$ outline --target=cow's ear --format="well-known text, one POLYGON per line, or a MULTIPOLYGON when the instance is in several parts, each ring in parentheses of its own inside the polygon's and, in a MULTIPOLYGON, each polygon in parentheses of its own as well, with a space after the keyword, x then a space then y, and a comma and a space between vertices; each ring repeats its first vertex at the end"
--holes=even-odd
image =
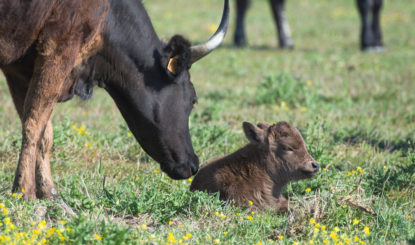
POLYGON ((183 71, 190 68, 190 47, 191 45, 189 41, 179 35, 174 35, 170 40, 164 48, 164 52, 168 60, 167 64, 166 69, 170 74, 174 75, 178 75, 183 71))
POLYGON ((266 131, 248 122, 243 122, 243 128, 245 135, 250 142, 254 144, 262 144, 265 142, 266 134, 265 136, 266 131))

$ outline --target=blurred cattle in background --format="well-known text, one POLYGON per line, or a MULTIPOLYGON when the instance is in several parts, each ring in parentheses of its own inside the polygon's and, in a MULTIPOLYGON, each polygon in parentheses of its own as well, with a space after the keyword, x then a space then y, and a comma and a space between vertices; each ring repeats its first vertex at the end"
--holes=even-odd
MULTIPOLYGON (((373 51, 377 52, 385 50, 384 49, 382 41, 382 36, 380 24, 380 11, 383 4, 383 0, 356 0, 358 9, 361 19, 361 51, 373 51)), ((278 35, 278 39, 280 48, 286 48, 291 49, 295 46, 291 37, 291 33, 288 22, 285 15, 285 0, 269 0, 276 25, 278 35)), ((234 35, 234 42, 236 46, 244 46, 247 44, 244 25, 246 12, 250 6, 251 0, 236 0, 236 8, 237 12, 236 19, 236 27, 234 35)))

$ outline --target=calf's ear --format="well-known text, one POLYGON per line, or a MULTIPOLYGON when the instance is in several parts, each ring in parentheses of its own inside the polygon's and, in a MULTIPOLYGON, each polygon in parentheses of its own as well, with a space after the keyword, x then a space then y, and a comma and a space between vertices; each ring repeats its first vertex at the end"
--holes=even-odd
POLYGON ((254 144, 261 144, 265 142, 265 137, 266 137, 265 133, 266 131, 248 122, 243 122, 243 129, 246 136, 249 141, 254 144))

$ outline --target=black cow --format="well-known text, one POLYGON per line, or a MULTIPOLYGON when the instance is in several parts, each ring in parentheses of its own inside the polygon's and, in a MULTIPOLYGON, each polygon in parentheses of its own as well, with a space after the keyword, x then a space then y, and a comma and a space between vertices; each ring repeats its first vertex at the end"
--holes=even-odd
POLYGON ((168 43, 160 41, 141 2, 136 0, 34 0, 30 1, 16 0, 0 0, 0 68, 4 73, 23 127, 21 152, 12 191, 23 191, 26 199, 57 196, 57 192, 50 173, 49 154, 53 139, 50 115, 56 103, 70 99, 76 94, 86 98, 91 96, 93 87, 97 85, 105 89, 114 100, 132 132, 145 151, 161 165, 161 169, 174 179, 188 178, 198 170, 199 161, 193 149, 188 128, 188 118, 197 97, 190 79, 189 70, 192 64, 216 48, 223 40, 227 29, 229 17, 229 1, 225 0, 225 6, 220 26, 214 35, 204 43, 193 46, 181 36, 173 36, 168 43))
MULTIPOLYGON (((361 19, 362 28, 361 31, 361 49, 364 51, 383 51, 383 47, 380 23, 380 11, 384 0, 356 0, 361 19)), ((270 4, 272 8, 272 12, 275 20, 277 29, 279 44, 280 48, 288 48, 290 49, 294 47, 289 26, 285 16, 285 0, 270 0, 270 4)), ((237 15, 236 18, 236 27, 234 35, 234 42, 236 46, 245 46, 247 41, 246 42, 244 23, 246 11, 249 7, 251 0, 236 0, 237 15)))

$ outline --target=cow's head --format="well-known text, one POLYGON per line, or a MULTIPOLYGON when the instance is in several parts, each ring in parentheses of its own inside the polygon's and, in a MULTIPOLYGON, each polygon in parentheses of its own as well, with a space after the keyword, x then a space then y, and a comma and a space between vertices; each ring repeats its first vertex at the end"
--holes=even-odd
POLYGON ((264 159, 266 159, 267 171, 273 175, 277 181, 287 182, 312 177, 319 171, 319 165, 308 152, 304 141, 300 133, 297 129, 286 122, 279 122, 273 125, 263 122, 255 125, 244 121, 243 126, 245 134, 251 143, 257 146, 259 150, 265 153, 264 159))
POLYGON ((197 100, 196 94, 190 78, 189 70, 192 64, 215 49, 223 40, 227 29, 229 18, 229 0, 225 0, 225 7, 220 25, 215 33, 209 40, 199 45, 191 46, 189 42, 182 37, 177 35, 173 37, 166 43, 161 42, 153 51, 153 63, 137 67, 140 71, 137 77, 142 83, 125 86, 119 94, 115 94, 117 89, 111 88, 109 89, 134 136, 146 152, 161 165, 161 169, 174 179, 181 179, 188 178, 197 172, 199 165, 199 160, 194 152, 190 136, 188 122, 190 113, 197 100))

